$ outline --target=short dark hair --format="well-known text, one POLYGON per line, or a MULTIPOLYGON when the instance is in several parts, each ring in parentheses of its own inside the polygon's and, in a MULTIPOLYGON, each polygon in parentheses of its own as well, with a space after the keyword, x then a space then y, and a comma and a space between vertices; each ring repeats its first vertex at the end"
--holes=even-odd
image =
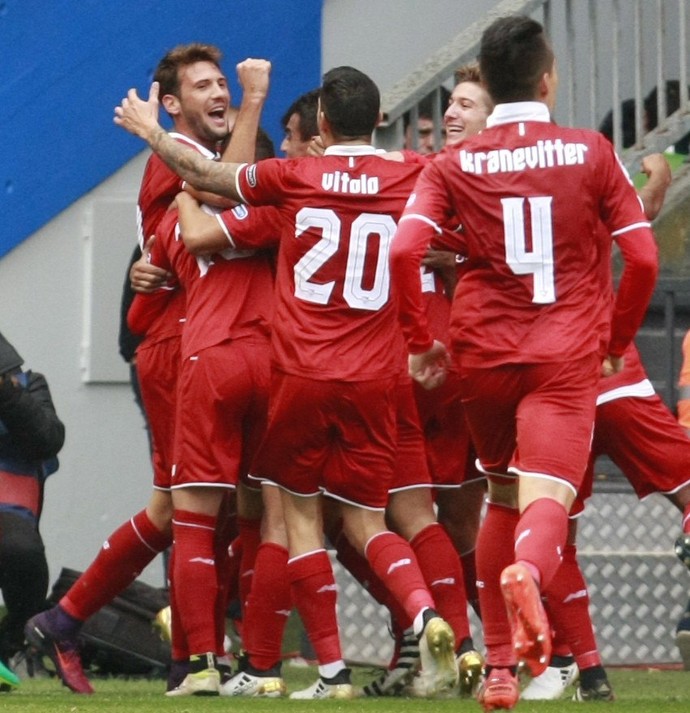
POLYGON ((162 58, 157 67, 153 79, 160 84, 159 96, 171 95, 179 96, 179 70, 183 67, 199 62, 208 62, 214 64, 220 69, 220 64, 222 57, 222 51, 214 45, 197 43, 178 45, 171 50, 162 58))
POLYGON ((347 66, 330 69, 324 76, 319 95, 321 110, 329 122, 334 135, 340 138, 369 136, 373 133, 378 120, 380 108, 380 94, 378 88, 371 78, 357 69, 347 66))
POLYGON ((497 19, 484 32, 481 39, 479 58, 480 72, 482 80, 495 103, 512 102, 535 99, 541 77, 553 68, 554 54, 540 23, 527 16, 521 15, 514 15, 497 19))
POLYGON ((273 142, 268 134, 260 127, 257 130, 255 157, 256 161, 275 157, 275 150, 273 142))
POLYGON ((290 105, 281 119, 281 124, 284 130, 287 130, 287 125, 292 115, 297 114, 299 118, 300 136, 303 141, 307 141, 318 134, 317 115, 317 111, 319 95, 319 89, 314 89, 301 95, 290 105))

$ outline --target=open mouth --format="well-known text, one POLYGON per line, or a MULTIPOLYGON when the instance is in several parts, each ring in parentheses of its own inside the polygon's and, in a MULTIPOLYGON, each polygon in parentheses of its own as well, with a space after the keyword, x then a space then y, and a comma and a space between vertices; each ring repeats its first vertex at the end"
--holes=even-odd
POLYGON ((450 125, 446 125, 446 131, 447 135, 460 135, 464 134, 465 128, 464 126, 450 125))
POLYGON ((227 110, 223 107, 213 109, 207 113, 209 117, 210 117, 214 124, 221 126, 227 124, 226 111, 227 110))

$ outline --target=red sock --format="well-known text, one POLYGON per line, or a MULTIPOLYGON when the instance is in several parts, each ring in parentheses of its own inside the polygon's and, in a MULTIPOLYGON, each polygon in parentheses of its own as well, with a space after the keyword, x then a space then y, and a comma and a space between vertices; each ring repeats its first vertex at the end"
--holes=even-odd
POLYGON ((378 576, 374 572, 367 559, 358 553, 350 543, 345 534, 341 532, 336 538, 334 543, 338 560, 359 583, 367 590, 374 600, 389 610, 395 626, 403 630, 412 625, 412 621, 404 609, 394 598, 378 576))
POLYGON ((171 612, 171 659, 174 661, 185 661, 190 657, 190 652, 187 643, 186 637, 182 628, 177 603, 177 598, 174 578, 173 573, 175 566, 175 545, 171 548, 168 566, 169 593, 171 612))
POLYGON ((425 581, 435 603, 435 609, 451 626, 455 635, 456 645, 460 645, 463 640, 471 636, 467 611, 467 601, 462 570, 459 557, 445 529, 438 523, 431 523, 422 530, 409 542, 415 554, 425 581))
POLYGON ((243 644, 249 655, 249 661, 252 666, 260 670, 266 670, 276 665, 281 659, 283 635, 292 606, 290 584, 287 574, 288 553, 286 548, 275 543, 267 542, 260 545, 256 556, 251 590, 247 598, 244 614, 244 635, 243 644))
POLYGON ((415 556, 409 543, 393 532, 384 531, 372 537, 368 542, 365 549, 365 555, 372 569, 406 613, 412 622, 419 612, 426 607, 435 608, 434 601, 427 587, 415 556))
POLYGON ((507 616, 506 608, 500 587, 500 576, 503 569, 514 562, 514 542, 515 528, 519 520, 519 510, 488 502, 485 518, 478 533, 476 552, 477 580, 487 658, 487 664, 496 667, 506 667, 516 665, 516 659, 513 649, 510 626, 507 616))
POLYGON ((481 615, 477 585, 477 578, 476 559, 475 555, 476 551, 474 549, 461 555, 461 560, 467 601, 481 620, 481 615))
POLYGON ((538 584, 542 592, 546 589, 562 562, 562 553, 566 546, 568 526, 568 514, 564 506, 551 498, 541 498, 531 503, 522 514, 515 531, 515 561, 531 565, 539 572, 538 584))
POLYGON ((215 610, 218 593, 214 552, 215 530, 217 521, 217 517, 175 509, 173 515, 173 527, 175 546, 174 570, 172 578, 175 584, 176 602, 181 624, 191 655, 216 651, 217 645, 216 637, 215 610))
POLYGON ((318 550, 288 560, 287 570, 291 588, 292 599, 297 608, 309 639, 315 651, 319 665, 324 665, 342 660, 342 655, 338 630, 336 611, 337 594, 335 581, 329 558, 325 550, 318 550))
POLYGON ((83 621, 99 610, 132 583, 146 566, 172 543, 170 536, 163 533, 155 527, 143 509, 111 534, 94 560, 60 601, 60 605, 70 616, 83 621))
POLYGON ((255 561, 258 549, 261 543, 261 519, 250 519, 242 517, 238 517, 237 522, 239 530, 239 535, 242 542, 238 589, 239 599, 243 609, 252 586, 252 578, 255 567, 255 561))
POLYGON ((682 529, 684 534, 690 534, 690 504, 685 506, 683 513, 682 525, 682 529))
POLYGON ((589 596, 586 583, 578 562, 575 545, 567 545, 564 551, 563 563, 545 591, 549 617, 559 638, 565 640, 580 669, 584 669, 601 664, 601 659, 597 647, 595 635, 589 610, 589 596))

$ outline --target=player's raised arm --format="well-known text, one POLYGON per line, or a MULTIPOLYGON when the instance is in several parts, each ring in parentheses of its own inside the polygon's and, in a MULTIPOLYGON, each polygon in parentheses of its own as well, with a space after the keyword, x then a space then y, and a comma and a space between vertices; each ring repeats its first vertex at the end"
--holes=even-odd
POLYGON ((157 82, 153 82, 150 89, 148 100, 141 99, 135 89, 130 89, 127 96, 115 110, 114 122, 132 134, 142 138, 161 158, 178 175, 197 189, 211 192, 237 200, 241 199, 235 188, 235 176, 240 164, 209 161, 193 150, 183 145, 167 134, 158 122, 158 97, 159 87, 157 82))
POLYGON ((238 80, 242 88, 242 99, 239 111, 232 130, 230 141, 223 153, 221 160, 225 162, 253 162, 255 158, 255 150, 260 118, 268 91, 271 63, 266 60, 249 58, 237 64, 237 72, 238 80))

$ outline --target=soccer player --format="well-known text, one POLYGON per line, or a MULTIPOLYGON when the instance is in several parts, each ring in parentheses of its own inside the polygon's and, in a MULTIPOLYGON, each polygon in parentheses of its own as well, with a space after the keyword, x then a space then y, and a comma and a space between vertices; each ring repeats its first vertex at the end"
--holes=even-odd
MULTIPOLYGON (((189 674, 169 695, 218 694, 221 683, 216 658, 223 655, 216 617, 225 621, 224 572, 217 570, 216 559, 229 543, 222 538, 225 499, 246 473, 265 426, 268 390, 268 337, 272 312, 273 278, 271 256, 266 252, 227 248, 210 254, 193 256, 185 247, 180 235, 177 212, 172 210, 160 223, 151 253, 152 262, 174 274, 186 293, 186 316, 181 345, 181 366, 175 434, 175 465, 171 481, 175 551, 173 574, 180 621, 191 653, 189 674)), ((144 308, 148 295, 138 295, 131 309, 144 308)))
MULTIPOLYGON (((477 596, 475 555, 476 539, 486 487, 486 477, 474 467, 475 457, 461 400, 457 370, 451 367, 445 381, 438 389, 426 390, 415 382, 415 394, 425 436, 428 457, 436 494, 439 521, 449 533, 461 558, 468 600, 475 610, 479 609, 477 596)), ((448 226, 451 230, 432 240, 432 247, 423 260, 423 291, 432 334, 443 343, 447 343, 451 303, 458 277, 466 266, 461 230, 457 232, 458 220, 448 226)), ((493 108, 492 100, 481 84, 478 65, 474 63, 459 68, 455 74, 456 85, 452 91, 444 117, 447 146, 454 146, 482 131, 493 108)))
POLYGON ((651 229, 631 184, 608 142, 596 132, 558 127, 550 121, 558 83, 554 55, 540 24, 526 16, 509 16, 493 22, 482 36, 479 59, 482 78, 496 106, 483 133, 446 152, 423 170, 400 224, 391 252, 392 273, 410 353, 410 374, 430 389, 444 379, 448 357, 445 347, 431 338, 424 316, 418 277, 419 265, 430 239, 450 212, 458 216, 465 232, 469 265, 456 290, 451 321, 451 343, 459 365, 463 400, 479 464, 489 478, 489 504, 477 545, 478 580, 487 654, 487 675, 477 697, 485 710, 513 707, 520 696, 515 671, 518 657, 537 675, 548 665, 551 647, 549 625, 540 598, 558 569, 567 534, 568 514, 587 465, 602 356, 613 372, 621 369, 621 357, 643 318, 657 272, 656 247, 651 229), (609 237, 602 241, 597 230, 600 219, 621 248, 625 264, 612 321, 608 296, 600 282, 600 264, 609 258, 609 237))
MULTIPOLYGON (((63 683, 76 693, 93 693, 93 688, 84 673, 78 653, 78 634, 83 622, 129 585, 155 556, 170 546, 172 509, 169 487, 172 462, 173 421, 179 356, 180 322, 184 315, 184 295, 180 289, 171 290, 150 312, 145 326, 146 336, 137 353, 137 366, 145 407, 149 415, 154 447, 154 487, 148 506, 110 535, 94 561, 55 607, 32 618, 25 629, 28 641, 51 658, 63 683)), ((162 103, 174 122, 171 140, 187 145, 206 159, 216 158, 218 146, 228 135, 229 94, 226 79, 220 67, 221 52, 212 45, 192 44, 175 47, 159 63, 154 77, 161 87, 162 103)), ((177 193, 182 189, 182 180, 153 155, 147 164, 142 181, 138 203, 139 238, 142 243, 151 236, 177 193)), ((243 120, 237 119, 238 132, 228 152, 242 149, 256 122, 265 97, 251 92, 251 80, 247 79, 248 89, 242 99, 243 120)), ((173 628, 173 656, 186 668, 187 653, 185 643, 177 639, 173 628)), ((157 283, 166 272, 152 266, 147 277, 139 278, 146 284, 157 283)), ((253 156, 253 138, 250 147, 253 156)))
MULTIPOLYGON (((449 551, 446 532, 461 557, 465 592, 454 590, 452 595, 459 609, 466 611, 469 591, 476 603, 476 572, 474 564, 474 549, 485 488, 485 477, 474 469, 474 459, 459 393, 457 373, 453 370, 440 388, 431 391, 424 390, 415 382, 414 394, 419 418, 413 413, 414 407, 401 411, 398 427, 399 439, 405 438, 408 453, 398 452, 398 463, 388 508, 388 517, 394 529, 419 548, 416 552, 421 565, 438 568, 436 574, 429 573, 426 581, 452 582, 450 565, 455 557, 449 551), (414 437, 422 429, 428 467, 415 461, 414 437), (438 508, 438 525, 432 509, 430 486, 435 489, 435 502, 438 508), (432 555, 423 547, 434 547, 432 555), (449 567, 443 577, 439 569, 449 567)), ((434 336, 444 342, 447 335, 451 300, 459 267, 456 254, 462 249, 462 238, 455 230, 458 222, 449 221, 449 228, 425 257, 421 278, 426 311, 434 336)), ((483 129, 492 106, 490 98, 480 84, 478 66, 474 64, 461 67, 456 73, 456 84, 443 119, 447 145, 455 144, 483 129)), ((388 671, 362 688, 367 696, 394 695, 403 691, 416 662, 415 642, 396 619, 399 615, 392 617, 396 646, 388 671)), ((484 661, 466 637, 466 617, 458 616, 457 608, 454 614, 461 696, 476 690, 484 661)), ((395 160, 421 160, 414 152, 405 151, 388 154, 395 160)), ((423 692, 423 678, 415 677, 411 690, 418 695, 423 692)), ((440 614, 450 621, 441 606, 436 587, 433 591, 440 614)), ((407 403, 407 383, 400 385, 403 405, 407 403)), ((369 590, 373 595, 378 591, 370 582, 369 590)))
MULTIPOLYGON (((556 699, 580 675, 576 696, 580 700, 613 700, 614 696, 599 654, 589 612, 587 587, 577 561, 576 548, 577 517, 581 514, 592 491, 595 461, 601 455, 608 455, 628 479, 640 499, 654 492, 662 493, 682 514, 680 548, 686 538, 690 539, 690 474, 690 442, 670 411, 655 392, 644 369, 635 345, 631 342, 624 354, 624 367, 618 374, 600 379, 591 456, 584 480, 570 514, 568 541, 563 554, 563 562, 546 593, 547 609, 555 631, 554 654, 548 668, 531 682, 521 696, 526 699, 556 699)), ((649 179, 639 192, 648 219, 653 220, 660 210, 671 178, 670 166, 662 154, 653 154, 643 158, 642 169, 649 179)), ((604 283, 611 291, 611 271, 606 269, 603 275, 604 283)))
POLYGON ((318 135, 318 128, 316 119, 319 89, 314 89, 299 96, 287 109, 281 120, 285 135, 280 147, 287 158, 295 158, 308 155, 309 145, 313 138, 318 135))
POLYGON ((386 528, 384 515, 393 464, 395 440, 393 389, 399 368, 395 306, 389 291, 388 253, 397 221, 419 169, 378 158, 370 141, 379 113, 379 91, 369 77, 348 66, 328 71, 320 91, 319 129, 327 152, 323 158, 303 158, 298 161, 265 161, 253 166, 207 163, 169 139, 157 123, 157 88, 154 83, 148 101, 141 101, 133 89, 115 112, 115 122, 143 138, 192 185, 253 204, 274 204, 281 214, 281 234, 276 281, 277 299, 272 338, 272 377, 268 431, 256 471, 280 485, 289 542, 289 574, 294 599, 319 659, 320 680, 304 691, 292 693, 295 698, 351 697, 352 689, 342 658, 335 613, 336 593, 332 569, 324 547, 319 503, 321 492, 341 501, 345 534, 407 611, 420 638, 422 668, 434 672, 436 689, 456 683, 453 630, 438 615, 409 544, 386 528))

